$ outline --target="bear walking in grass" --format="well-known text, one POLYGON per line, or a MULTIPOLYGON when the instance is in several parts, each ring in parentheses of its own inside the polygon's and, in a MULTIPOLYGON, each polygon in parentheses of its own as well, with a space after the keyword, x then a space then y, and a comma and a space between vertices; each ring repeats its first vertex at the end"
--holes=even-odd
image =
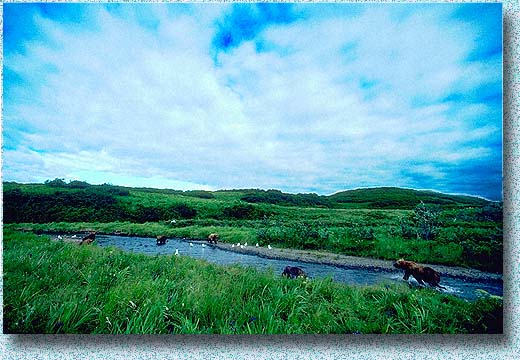
POLYGON ((400 259, 394 263, 394 267, 405 270, 405 273, 403 279, 408 280, 411 274, 416 280, 419 284, 424 285, 424 282, 427 282, 430 286, 434 287, 438 287, 442 289, 446 289, 439 285, 440 279, 440 274, 432 268, 428 267, 421 266, 416 263, 412 261, 405 261, 404 259, 400 259))

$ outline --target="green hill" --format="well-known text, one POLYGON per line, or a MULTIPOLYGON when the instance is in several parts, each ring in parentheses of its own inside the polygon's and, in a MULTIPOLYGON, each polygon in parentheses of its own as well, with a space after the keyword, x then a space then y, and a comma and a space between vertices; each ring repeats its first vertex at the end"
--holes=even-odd
POLYGON ((459 207, 484 206, 490 203, 490 201, 477 197, 460 195, 453 195, 427 190, 417 190, 393 187, 382 187, 378 188, 370 188, 350 190, 335 193, 327 198, 334 203, 353 206, 361 208, 378 209, 412 209, 420 203, 440 205, 444 207, 459 207))
POLYGON ((208 218, 215 219, 260 219, 273 212, 284 212, 283 208, 360 209, 387 209, 412 210, 420 203, 438 205, 446 209, 453 208, 484 207, 492 203, 487 200, 476 197, 444 194, 439 192, 388 187, 360 189, 344 191, 328 196, 313 194, 292 194, 274 190, 246 189, 233 190, 203 191, 199 190, 185 191, 168 189, 138 188, 115 186, 110 184, 94 185, 79 181, 73 181, 68 184, 59 179, 39 184, 20 184, 13 182, 4 182, 3 192, 4 198, 4 222, 93 221, 107 222, 116 221, 144 222, 172 219, 208 218))

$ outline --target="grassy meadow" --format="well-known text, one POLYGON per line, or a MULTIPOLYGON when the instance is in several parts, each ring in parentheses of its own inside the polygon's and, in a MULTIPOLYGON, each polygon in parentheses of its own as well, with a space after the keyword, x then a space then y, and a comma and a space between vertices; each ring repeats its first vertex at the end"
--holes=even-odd
POLYGON ((52 241, 49 237, 6 230, 4 234, 4 333, 95 333, 152 334, 185 333, 194 334, 310 334, 327 333, 350 334, 385 333, 498 333, 502 331, 502 298, 490 296, 471 302, 427 289, 411 289, 402 284, 371 287, 351 287, 325 280, 284 279, 275 274, 237 266, 224 267, 186 257, 166 256, 152 256, 124 253, 114 248, 82 247, 72 243, 52 241))
POLYGON ((182 191, 89 184, 77 181, 67 183, 57 179, 43 184, 4 183, 4 333, 213 333, 224 334, 349 333, 492 333, 502 332, 502 299, 490 296, 471 302, 427 289, 410 289, 404 285, 382 285, 374 287, 352 287, 325 280, 289 280, 272 273, 236 266, 224 267, 185 257, 126 254, 118 250, 51 241, 48 236, 38 236, 34 233, 54 232, 63 234, 94 230, 100 233, 149 236, 162 235, 204 240, 209 233, 219 233, 222 242, 246 242, 295 249, 309 249, 334 253, 393 260, 401 257, 420 262, 470 267, 502 273, 502 205, 477 198, 395 188, 354 190, 327 196, 312 194, 287 194, 274 190, 182 191))

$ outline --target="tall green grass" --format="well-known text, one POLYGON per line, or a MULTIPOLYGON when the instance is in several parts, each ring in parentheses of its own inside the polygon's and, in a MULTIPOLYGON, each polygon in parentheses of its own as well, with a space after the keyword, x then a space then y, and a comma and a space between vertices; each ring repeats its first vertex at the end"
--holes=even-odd
POLYGON ((53 241, 45 236, 14 232, 8 229, 4 231, 4 333, 114 333, 149 334, 153 333, 258 334, 329 333, 482 333, 501 332, 502 300, 491 296, 472 303, 425 289, 410 289, 405 286, 350 287, 327 280, 289 280, 271 272, 262 272, 238 266, 223 267, 182 256, 149 256, 122 252, 113 248, 103 248, 53 241))

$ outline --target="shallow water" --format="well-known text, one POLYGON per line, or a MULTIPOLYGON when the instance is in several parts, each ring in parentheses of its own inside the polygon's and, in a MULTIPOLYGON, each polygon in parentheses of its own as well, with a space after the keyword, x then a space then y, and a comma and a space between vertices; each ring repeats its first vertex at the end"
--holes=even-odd
MULTIPOLYGON (((177 249, 180 256, 189 256, 215 263, 225 265, 239 264, 245 266, 251 266, 261 270, 272 268, 275 273, 281 273, 286 266, 297 266, 303 269, 310 278, 319 278, 330 277, 335 281, 353 285, 371 285, 379 283, 393 283, 402 281, 403 271, 399 270, 392 271, 358 268, 343 268, 334 266, 288 260, 271 259, 249 254, 244 254, 223 250, 206 244, 194 243, 180 239, 169 239, 165 245, 157 246, 155 238, 102 235, 96 235, 96 243, 100 246, 114 246, 123 250, 151 255, 163 254, 168 255, 174 254, 177 249)), ((440 284, 447 289, 438 291, 455 295, 472 301, 478 297, 478 288, 494 295, 503 296, 503 285, 502 281, 491 280, 487 281, 476 281, 447 276, 443 276, 440 284)), ((418 285, 411 276, 409 282, 413 285, 418 285)))

